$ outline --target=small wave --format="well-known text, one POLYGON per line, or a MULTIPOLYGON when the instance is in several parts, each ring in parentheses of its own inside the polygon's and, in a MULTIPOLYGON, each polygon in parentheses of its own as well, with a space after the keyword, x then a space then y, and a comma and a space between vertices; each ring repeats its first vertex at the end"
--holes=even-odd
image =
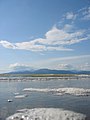
POLYGON ((19 95, 15 96, 16 99, 23 98, 27 97, 29 95, 23 94, 25 95, 19 95))
POLYGON ((17 113, 5 119, 8 120, 85 120, 86 118, 86 116, 84 114, 78 113, 71 111, 61 109, 55 108, 36 108, 32 109, 25 109, 17 111, 20 113, 17 113))
POLYGON ((90 94, 90 89, 78 88, 59 88, 55 89, 57 88, 51 89, 47 88, 43 89, 35 88, 27 88, 23 89, 23 91, 27 91, 40 92, 52 92, 53 94, 60 95, 68 94, 72 95, 81 96, 89 96, 90 94))

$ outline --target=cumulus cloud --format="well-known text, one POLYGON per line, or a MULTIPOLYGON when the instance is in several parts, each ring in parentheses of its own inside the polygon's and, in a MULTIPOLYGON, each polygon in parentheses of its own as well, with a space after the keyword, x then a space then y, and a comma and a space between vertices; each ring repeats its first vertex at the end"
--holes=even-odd
MULTIPOLYGON (((66 22, 62 25, 64 26, 60 28, 57 26, 52 27, 50 30, 45 33, 43 38, 39 38, 35 39, 32 38, 32 40, 23 42, 13 43, 9 42, 5 40, 1 40, 0 42, 0 46, 1 45, 6 48, 15 49, 23 50, 38 51, 55 51, 53 50, 60 51, 70 51, 74 50, 70 48, 70 44, 71 45, 82 42, 83 41, 90 39, 90 35, 89 35, 90 33, 88 29, 87 30, 85 29, 81 29, 79 28, 75 29, 73 24, 69 24, 69 23, 67 24, 66 22)), ((76 11, 78 12, 74 14, 73 12, 68 12, 64 15, 63 19, 65 22, 65 20, 69 20, 76 21, 77 20, 77 16, 79 16, 80 12, 82 17, 83 15, 83 19, 89 19, 90 15, 90 7, 82 9, 78 11, 76 11)))
POLYGON ((71 20, 69 19, 73 20, 77 18, 76 17, 77 15, 72 12, 67 12, 65 16, 67 20, 68 19, 71 20))
POLYGON ((79 19, 84 20, 90 20, 90 7, 85 7, 83 8, 79 10, 78 10, 77 14, 79 17, 79 19))
POLYGON ((34 69, 30 66, 25 64, 15 63, 14 64, 10 64, 9 67, 11 69, 15 71, 21 71, 19 70, 23 71, 28 70, 32 70, 34 69))
POLYGON ((87 38, 87 36, 85 37, 84 38, 85 32, 84 30, 78 30, 74 32, 70 32, 70 33, 66 31, 65 32, 65 28, 63 29, 58 29, 57 27, 53 27, 52 29, 45 34, 46 38, 45 40, 42 40, 38 41, 42 43, 43 44, 60 45, 69 45, 77 43, 83 40, 86 40, 87 38))
POLYGON ((63 70, 74 70, 75 68, 70 64, 59 64, 57 68, 63 70))
POLYGON ((29 42, 17 43, 16 44, 17 48, 19 46, 20 49, 20 45, 22 49, 24 46, 27 46, 27 48, 31 48, 32 46, 34 47, 35 45, 38 49, 39 46, 40 49, 47 50, 51 47, 53 47, 55 50, 55 45, 57 45, 56 47, 58 48, 59 46, 59 49, 62 49, 61 45, 63 45, 64 47, 63 48, 65 51, 65 47, 64 44, 65 45, 69 45, 74 44, 80 42, 84 40, 87 40, 89 36, 86 34, 86 30, 79 30, 72 32, 70 32, 70 33, 65 30, 66 29, 65 27, 71 27, 68 25, 66 25, 63 29, 59 29, 55 26, 47 32, 46 31, 45 38, 46 39, 40 38, 36 39, 29 42))
POLYGON ((64 15, 63 19, 66 20, 64 19, 69 20, 70 20, 74 21, 78 19, 81 20, 79 19, 84 20, 90 20, 90 7, 86 7, 82 8, 77 11, 74 12, 76 13, 72 12, 68 12, 64 15))
POLYGON ((35 51, 45 51, 46 50, 46 46, 38 44, 36 44, 37 39, 35 40, 34 40, 27 42, 15 43, 15 48, 17 49, 21 49, 35 51))
POLYGON ((15 46, 11 43, 7 41, 1 40, 0 43, 3 47, 8 48, 15 48, 15 46))
POLYGON ((65 24, 63 28, 64 31, 68 32, 73 31, 71 30, 75 27, 73 25, 69 24, 65 24))
POLYGON ((83 19, 86 20, 90 20, 90 7, 89 7, 84 10, 83 11, 83 19))
POLYGON ((50 51, 54 50, 63 51, 72 51, 72 49, 66 47, 66 45, 68 46, 72 44, 78 43, 85 40, 88 40, 89 36, 90 37, 87 33, 86 35, 86 30, 79 30, 72 32, 67 32, 67 28, 69 30, 71 26, 67 24, 63 29, 60 29, 54 26, 54 27, 47 32, 46 31, 45 38, 40 38, 32 40, 27 42, 15 43, 11 43, 7 41, 1 40, 0 43, 3 47, 13 49, 20 49, 34 51, 50 51))

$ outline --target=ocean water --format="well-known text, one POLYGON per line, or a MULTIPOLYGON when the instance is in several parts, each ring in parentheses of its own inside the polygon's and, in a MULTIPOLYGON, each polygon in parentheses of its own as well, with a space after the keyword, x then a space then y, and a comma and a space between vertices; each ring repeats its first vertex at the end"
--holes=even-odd
MULTIPOLYGON (((17 110, 26 108, 30 109, 35 108, 58 108, 73 111, 78 113, 82 113, 88 116, 88 120, 90 119, 90 96, 77 96, 65 94, 66 95, 58 96, 51 93, 39 92, 34 92, 26 91, 28 92, 23 91, 23 89, 28 88, 37 88, 41 89, 46 88, 50 89, 57 88, 66 88, 64 87, 81 88, 90 89, 90 78, 76 79, 62 79, 64 80, 57 78, 33 78, 33 81, 32 78, 28 78, 31 80, 25 81, 7 81, 1 81, 0 84, 0 120, 4 120, 9 116, 15 113, 16 113, 17 110), (28 96, 24 98, 20 99, 15 99, 15 93, 19 93, 20 95, 27 94, 28 96), (14 101, 12 102, 8 102, 8 99, 12 99, 14 101)), ((19 79, 18 77, 17 79, 19 79)), ((23 79, 25 80, 25 78, 23 79)))

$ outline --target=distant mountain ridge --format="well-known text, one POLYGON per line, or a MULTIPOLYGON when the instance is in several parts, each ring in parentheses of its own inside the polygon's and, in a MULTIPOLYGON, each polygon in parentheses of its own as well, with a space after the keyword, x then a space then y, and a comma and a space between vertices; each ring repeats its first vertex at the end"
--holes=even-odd
POLYGON ((39 69, 35 70, 27 70, 23 71, 25 70, 21 71, 14 71, 8 73, 10 74, 90 74, 90 71, 84 71, 70 70, 58 70, 44 69, 39 69))

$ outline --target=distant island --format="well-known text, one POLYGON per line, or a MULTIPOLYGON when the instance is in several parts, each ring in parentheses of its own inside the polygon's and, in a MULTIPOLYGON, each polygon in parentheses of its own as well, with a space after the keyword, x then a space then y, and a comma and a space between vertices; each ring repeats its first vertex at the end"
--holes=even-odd
POLYGON ((27 70, 23 71, 25 70, 21 71, 14 71, 6 73, 0 74, 0 76, 4 77, 3 76, 9 77, 7 76, 15 76, 18 77, 16 76, 20 77, 18 76, 27 77, 64 77, 62 76, 66 77, 64 76, 68 77, 78 75, 84 74, 85 75, 90 75, 90 71, 84 71, 70 70, 58 70, 44 69, 39 69, 35 70, 27 70))

